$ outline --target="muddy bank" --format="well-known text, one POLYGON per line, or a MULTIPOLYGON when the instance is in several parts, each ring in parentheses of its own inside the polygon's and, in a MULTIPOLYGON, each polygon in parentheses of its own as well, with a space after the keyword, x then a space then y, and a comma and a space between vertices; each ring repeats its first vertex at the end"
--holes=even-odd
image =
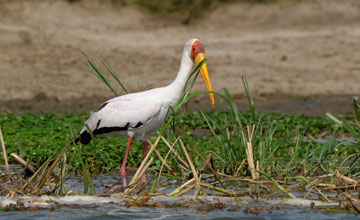
MULTIPOLYGON (((246 103, 241 78, 245 73, 260 110, 267 111, 277 110, 289 113, 301 113, 321 115, 328 111, 346 113, 351 111, 351 96, 359 95, 360 69, 360 45, 358 41, 360 34, 360 2, 356 0, 303 1, 290 3, 285 1, 275 4, 254 4, 238 3, 221 6, 204 14, 202 18, 186 25, 131 8, 93 1, 78 1, 71 3, 62 0, 52 1, 17 1, 0 1, 0 51, 4 51, 0 56, 0 112, 50 112, 87 111, 96 109, 99 104, 112 96, 110 91, 88 72, 89 68, 80 52, 82 50, 94 59, 100 54, 104 56, 130 91, 138 91, 138 82, 142 90, 166 85, 174 79, 178 69, 184 41, 192 37, 197 37, 205 43, 209 71, 214 90, 221 91, 225 87, 236 97, 241 109, 246 108, 240 103, 246 103)), ((200 79, 194 90, 204 90, 205 86, 200 79)), ((201 104, 193 103, 194 108, 206 106, 201 104)))
MULTIPOLYGON (((354 114, 351 96, 344 95, 342 96, 323 96, 303 97, 279 95, 277 96, 274 95, 270 96, 255 96, 254 99, 257 110, 263 113, 269 113, 274 111, 278 111, 282 113, 295 114, 304 114, 324 117, 327 112, 349 116, 354 114)), ((55 97, 48 97, 43 94, 40 94, 31 99, 19 99, 4 101, 0 101, 0 113, 68 113, 82 111, 82 112, 95 111, 100 107, 100 104, 111 97, 99 97, 83 98, 70 100, 60 101, 55 97)), ((207 109, 211 110, 211 104, 207 97, 201 96, 190 101, 188 105, 188 109, 192 110, 207 109)), ((244 95, 235 95, 234 99, 237 104, 240 111, 250 111, 248 100, 244 95)), ((215 110, 229 110, 229 105, 223 100, 219 98, 216 98, 216 106, 215 110)))

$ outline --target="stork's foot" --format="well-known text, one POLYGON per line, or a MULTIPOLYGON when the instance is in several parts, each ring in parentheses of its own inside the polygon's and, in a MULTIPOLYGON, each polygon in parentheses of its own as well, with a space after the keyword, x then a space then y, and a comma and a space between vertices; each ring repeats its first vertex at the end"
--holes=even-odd
POLYGON ((127 185, 126 181, 126 177, 122 177, 123 187, 126 187, 127 185))
POLYGON ((146 175, 144 174, 140 181, 142 182, 140 183, 146 184, 146 175))
POLYGON ((123 187, 126 187, 127 186, 126 179, 126 173, 125 169, 121 168, 121 176, 123 184, 123 187))
POLYGON ((127 159, 129 152, 131 144, 132 138, 130 135, 128 138, 128 142, 126 150, 123 161, 123 163, 120 170, 121 172, 121 176, 124 188, 125 187, 127 186, 126 181, 126 170, 125 170, 127 159))

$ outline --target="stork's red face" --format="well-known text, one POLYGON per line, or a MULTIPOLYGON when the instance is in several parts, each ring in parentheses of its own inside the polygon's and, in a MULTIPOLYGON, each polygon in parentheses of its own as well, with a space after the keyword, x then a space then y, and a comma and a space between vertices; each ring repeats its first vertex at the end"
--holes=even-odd
MULTIPOLYGON (((202 62, 205 58, 205 49, 203 45, 200 41, 196 40, 192 45, 190 57, 195 61, 196 65, 197 65, 202 62)), ((212 92, 212 88, 208 73, 206 62, 201 66, 200 71, 207 87, 208 91, 212 92)), ((213 109, 215 106, 214 96, 213 93, 209 93, 212 104, 213 109)))
POLYGON ((205 53, 205 49, 203 45, 200 41, 198 41, 198 40, 194 42, 192 46, 191 53, 191 55, 190 55, 193 60, 195 60, 196 56, 200 53, 204 53, 203 54, 205 53))

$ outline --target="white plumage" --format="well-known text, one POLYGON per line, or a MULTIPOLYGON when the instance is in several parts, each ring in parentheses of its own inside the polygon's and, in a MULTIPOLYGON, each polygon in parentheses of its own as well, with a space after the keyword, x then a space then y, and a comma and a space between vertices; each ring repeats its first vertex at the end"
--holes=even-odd
MULTIPOLYGON (((186 82, 196 63, 200 63, 204 58, 204 48, 201 42, 196 39, 190 39, 185 45, 182 56, 180 68, 176 78, 170 85, 141 92, 128 94, 114 98, 103 103, 98 111, 93 113, 85 123, 88 125, 94 135, 101 135, 106 136, 121 135, 129 138, 127 150, 124 159, 122 170, 123 178, 125 175, 125 165, 132 138, 134 137, 144 142, 143 155, 145 155, 147 142, 151 136, 155 134, 166 116, 169 106, 174 107, 184 89, 186 82)), ((91 141, 91 137, 85 126, 81 131, 79 139, 82 144, 87 144, 91 141)), ((212 90, 207 71, 206 63, 201 67, 201 73, 209 90, 212 90)), ((210 96, 214 106, 213 96, 211 93, 210 96)), ((124 185, 126 185, 125 178, 124 185)))

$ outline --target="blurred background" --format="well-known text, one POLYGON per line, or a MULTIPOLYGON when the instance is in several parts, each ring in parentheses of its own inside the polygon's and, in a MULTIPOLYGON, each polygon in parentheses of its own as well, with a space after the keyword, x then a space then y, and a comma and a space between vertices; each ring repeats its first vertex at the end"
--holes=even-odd
MULTIPOLYGON (((0 0, 0 113, 35 112, 33 113, 88 111, 97 109, 103 101, 113 97, 113 93, 102 83, 89 72, 90 68, 81 52, 83 51, 98 63, 98 55, 103 55, 131 92, 167 85, 175 78, 178 70, 184 44, 189 38, 197 37, 205 44, 209 72, 214 90, 221 92, 225 86, 235 98, 241 110, 247 110, 248 106, 241 79, 241 75, 246 75, 258 109, 264 112, 277 111, 289 113, 302 113, 314 115, 322 115, 326 112, 347 114, 353 112, 351 97, 359 95, 360 79, 360 0, 160 0, 148 1, 129 0, 0 0)), ((211 108, 209 99, 200 97, 189 103, 192 109, 211 108)), ((199 79, 194 90, 206 90, 204 83, 199 79)), ((217 99, 218 104, 217 108, 222 109, 221 100, 217 99)))

